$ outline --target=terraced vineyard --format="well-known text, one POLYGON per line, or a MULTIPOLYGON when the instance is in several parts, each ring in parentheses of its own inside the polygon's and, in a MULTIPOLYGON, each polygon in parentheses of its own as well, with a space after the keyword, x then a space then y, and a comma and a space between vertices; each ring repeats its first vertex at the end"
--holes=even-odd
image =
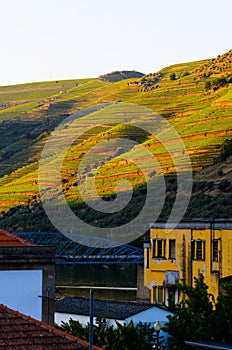
MULTIPOLYGON (((79 79, 68 81, 59 81, 27 84, 5 87, 0 87, 0 130, 1 134, 0 145, 0 212, 4 216, 12 207, 21 206, 31 208, 40 201, 38 189, 38 164, 43 147, 50 133, 68 116, 85 108, 105 103, 114 103, 124 102, 144 106, 163 116, 173 125, 185 144, 186 150, 191 160, 192 168, 195 173, 213 164, 223 151, 225 143, 232 139, 232 50, 225 54, 214 59, 173 65, 158 72, 134 79, 127 79, 115 82, 108 82, 105 74, 104 81, 100 79, 79 79)), ((125 161, 125 155, 120 148, 109 151, 107 163, 103 165, 97 157, 93 158, 92 165, 77 175, 77 169, 84 155, 96 144, 113 138, 122 137, 129 138, 138 142, 154 154, 165 176, 173 176, 175 172, 171 155, 164 146, 148 133, 143 132, 139 129, 127 127, 123 125, 112 125, 109 118, 103 126, 92 128, 91 132, 85 134, 74 142, 67 153, 62 168, 62 184, 67 199, 71 204, 82 203, 78 190, 78 184, 89 181, 99 167, 96 178, 99 194, 106 197, 114 195, 114 187, 118 179, 129 179, 136 190, 142 189, 146 181, 138 168, 131 162, 125 161)), ((151 168, 148 175, 152 178, 158 174, 151 168)), ((173 143, 173 152, 175 153, 175 144, 172 139, 166 141, 169 146, 173 143)), ((94 199, 91 193, 86 193, 90 198, 94 199)), ((130 149, 126 158, 130 158, 130 149)))

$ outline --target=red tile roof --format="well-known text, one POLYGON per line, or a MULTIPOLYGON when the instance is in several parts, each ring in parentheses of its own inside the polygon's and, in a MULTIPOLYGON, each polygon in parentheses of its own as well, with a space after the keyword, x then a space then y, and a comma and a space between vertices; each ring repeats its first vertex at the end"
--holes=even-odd
MULTIPOLYGON (((18 350, 57 350, 70 350, 79 349, 85 350, 89 349, 89 343, 85 341, 61 331, 40 321, 34 319, 11 309, 1 304, 0 305, 0 350, 11 350, 13 349, 18 350)), ((93 350, 101 350, 103 349, 93 345, 93 350)))
POLYGON ((4 230, 1 230, 0 228, 0 246, 35 246, 35 245, 15 235, 4 230))

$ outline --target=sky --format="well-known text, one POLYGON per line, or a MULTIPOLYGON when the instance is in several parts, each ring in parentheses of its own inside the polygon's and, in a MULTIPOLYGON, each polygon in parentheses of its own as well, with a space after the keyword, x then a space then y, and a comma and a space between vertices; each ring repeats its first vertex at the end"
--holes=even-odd
POLYGON ((145 73, 155 72, 171 64, 215 57, 232 49, 232 0, 226 0, 81 0, 0 0, 0 51, 0 85, 7 85, 27 82, 95 77, 116 70, 135 70, 145 73))

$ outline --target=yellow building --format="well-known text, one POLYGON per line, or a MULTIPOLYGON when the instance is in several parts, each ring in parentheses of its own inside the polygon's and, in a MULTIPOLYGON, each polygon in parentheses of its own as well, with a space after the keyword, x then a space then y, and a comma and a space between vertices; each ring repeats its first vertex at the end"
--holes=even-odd
POLYGON ((204 281, 209 287, 208 292, 213 294, 216 299, 220 292, 222 285, 232 277, 232 220, 216 220, 212 221, 206 220, 194 220, 192 221, 184 221, 178 224, 172 223, 158 222, 151 225, 150 232, 150 241, 144 244, 144 285, 150 289, 150 299, 152 303, 159 304, 164 304, 168 306, 171 293, 175 298, 176 303, 181 300, 181 295, 178 295, 178 291, 176 285, 176 281, 180 282, 185 280, 187 284, 194 286, 194 277, 198 277, 200 274, 204 274, 204 281))

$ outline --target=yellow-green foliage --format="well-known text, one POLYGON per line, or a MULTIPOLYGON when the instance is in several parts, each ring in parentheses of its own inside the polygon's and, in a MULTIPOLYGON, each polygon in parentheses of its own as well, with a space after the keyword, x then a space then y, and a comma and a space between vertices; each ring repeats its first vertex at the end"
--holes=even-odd
MULTIPOLYGON (((231 52, 212 60, 207 60, 173 65, 165 68, 159 72, 140 79, 129 79, 116 82, 105 82, 98 79, 82 79, 25 84, 14 86, 0 87, 0 124, 2 139, 0 151, 0 165, 7 175, 0 179, 0 211, 7 210, 11 207, 20 204, 28 204, 38 194, 37 179, 37 172, 40 153, 48 135, 62 119, 76 111, 102 103, 120 101, 142 105, 164 116, 176 129, 183 141, 192 163, 193 172, 213 163, 220 153, 226 140, 232 138, 232 85, 228 84, 214 91, 205 91, 205 80, 223 76, 223 69, 226 77, 231 71, 230 59, 231 52), (175 80, 170 80, 170 74, 175 74, 175 80), (29 136, 24 129, 25 125, 28 126, 29 136), (15 130, 15 135, 10 134, 10 130, 15 130), (21 134, 16 128, 20 124, 21 134)), ((106 125, 96 128, 76 140, 67 153, 62 166, 63 186, 67 199, 72 203, 80 201, 77 182, 91 181, 96 172, 96 183, 100 195, 108 195, 114 193, 114 187, 118 179, 128 179, 135 188, 147 182, 136 165, 126 163, 124 157, 130 157, 132 150, 128 151, 127 155, 121 154, 119 149, 115 154, 110 154, 106 164, 102 165, 97 155, 93 160, 92 165, 80 174, 76 173, 82 157, 97 143, 118 137, 129 138, 141 143, 153 153, 159 163, 164 175, 172 174, 175 170, 172 157, 163 145, 146 133, 123 125, 110 125, 110 120, 106 120, 106 125)), ((151 168, 147 176, 154 177, 156 173, 151 168)), ((175 154, 175 145, 170 141, 169 147, 175 154)), ((137 151, 138 158, 143 156, 137 151)))

